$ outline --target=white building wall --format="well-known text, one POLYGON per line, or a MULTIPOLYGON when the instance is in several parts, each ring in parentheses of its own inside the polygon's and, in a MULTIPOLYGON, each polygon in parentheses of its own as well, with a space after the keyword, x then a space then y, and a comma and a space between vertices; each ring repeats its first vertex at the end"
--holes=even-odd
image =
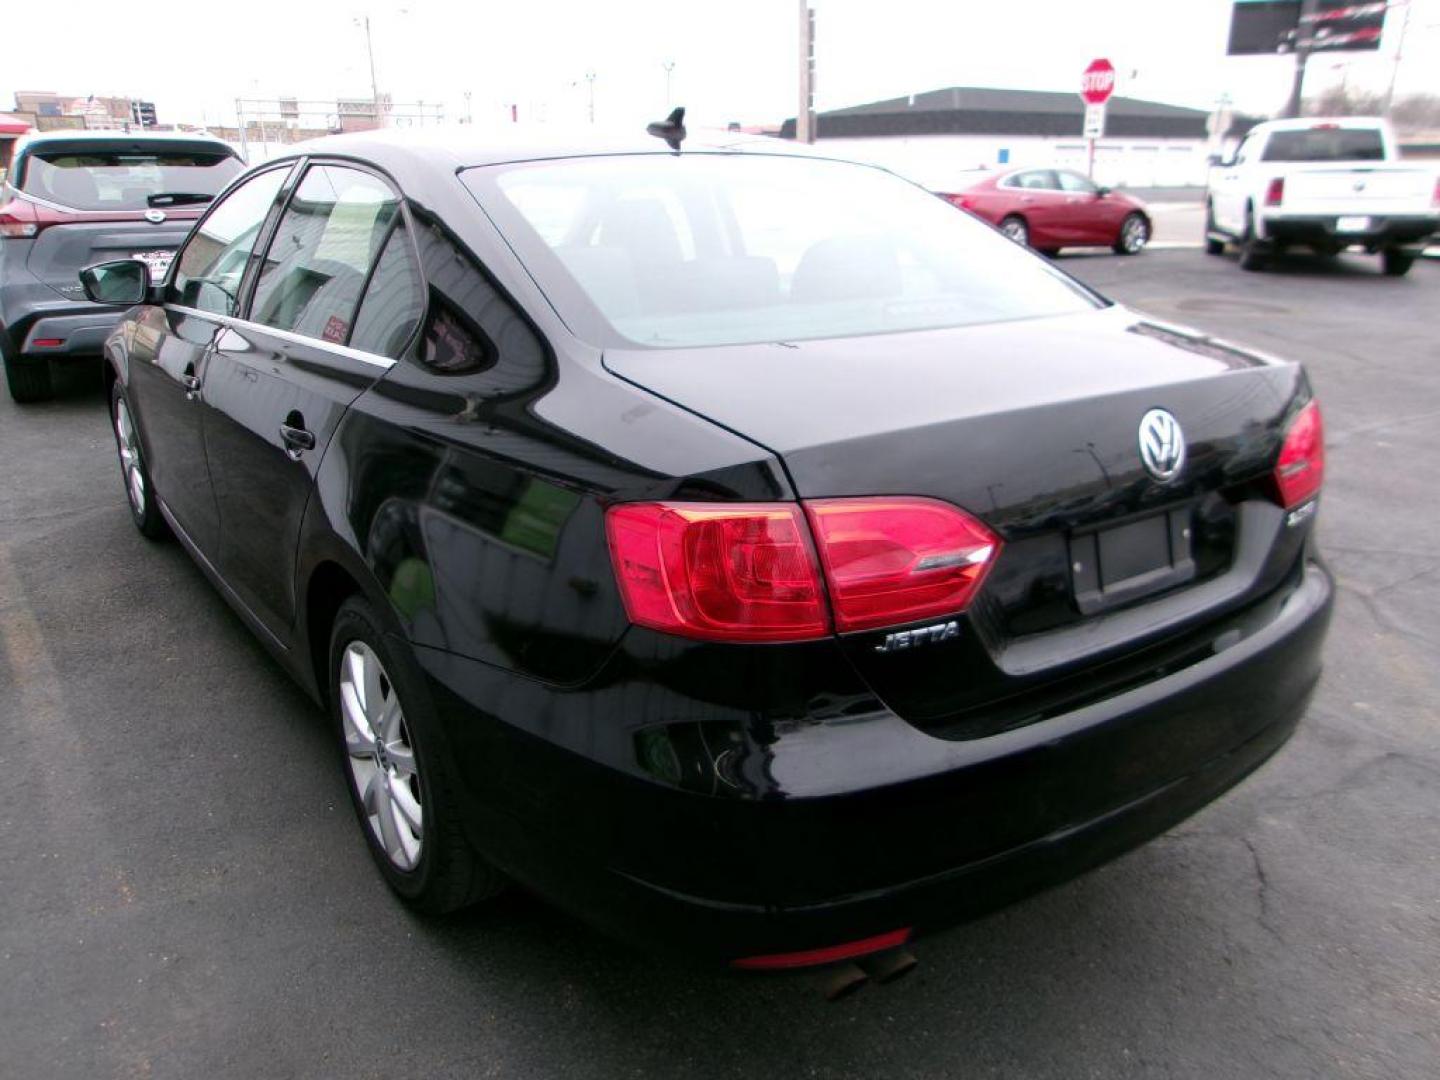
MULTIPOLYGON (((974 170, 1050 165, 1086 172, 1088 154, 1086 141, 1078 137, 1062 138, 1031 136, 962 135, 923 135, 915 136, 819 138, 814 147, 822 152, 881 165, 936 191, 974 182, 974 170)), ((1206 139, 1107 138, 1096 141, 1094 180, 1108 186, 1164 187, 1206 184, 1208 146, 1206 139)))

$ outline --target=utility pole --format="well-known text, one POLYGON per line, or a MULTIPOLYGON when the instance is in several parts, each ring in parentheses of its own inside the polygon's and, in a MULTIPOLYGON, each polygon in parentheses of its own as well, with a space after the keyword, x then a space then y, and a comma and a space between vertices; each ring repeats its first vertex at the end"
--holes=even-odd
POLYGON ((1402 22, 1389 80, 1382 110, 1382 115, 1388 116, 1392 107, 1397 77, 1400 68, 1405 40, 1409 25, 1411 12, 1414 5, 1413 0, 1408 0, 1404 3, 1405 9, 1405 15, 1402 22))
POLYGON ((1282 117, 1287 118, 1295 118, 1301 116, 1304 77, 1313 39, 1317 4, 1317 0, 1303 0, 1294 39, 1295 61, 1295 73, 1290 97, 1282 117))
POLYGON ((380 99, 376 74, 372 35, 371 34, 370 18, 368 13, 364 16, 363 23, 365 32, 370 74, 372 86, 372 102, 374 122, 377 128, 381 127, 380 114, 380 99))
POLYGON ((594 86, 597 74, 593 71, 589 71, 584 75, 588 86, 588 115, 589 123, 593 125, 595 121, 595 93, 594 86))
POLYGON ((672 74, 676 63, 672 60, 667 60, 661 64, 665 72, 666 88, 665 100, 667 110, 671 107, 672 97, 672 74))
POLYGON ((814 104, 814 12, 808 5, 810 0, 799 0, 799 105, 796 122, 796 142, 807 143, 815 142, 816 130, 814 104))

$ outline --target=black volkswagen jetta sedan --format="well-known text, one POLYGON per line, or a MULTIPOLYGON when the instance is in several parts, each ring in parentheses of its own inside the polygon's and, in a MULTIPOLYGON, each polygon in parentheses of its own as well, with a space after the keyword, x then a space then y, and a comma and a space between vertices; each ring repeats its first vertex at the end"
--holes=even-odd
POLYGON ((512 879, 623 938, 745 968, 797 967, 880 951, 1080 872, 1168 828, 1237 782, 1287 740, 1317 680, 1333 588, 1312 541, 1324 457, 1320 414, 1301 369, 1117 307, 964 213, 886 172, 750 139, 668 147, 654 138, 500 144, 463 130, 328 138, 248 172, 214 202, 155 287, 132 261, 93 267, 82 275, 93 297, 132 306, 106 344, 112 416, 131 514, 145 536, 174 535, 278 659, 330 712, 361 829, 389 886, 418 910, 441 913, 484 898, 512 879))

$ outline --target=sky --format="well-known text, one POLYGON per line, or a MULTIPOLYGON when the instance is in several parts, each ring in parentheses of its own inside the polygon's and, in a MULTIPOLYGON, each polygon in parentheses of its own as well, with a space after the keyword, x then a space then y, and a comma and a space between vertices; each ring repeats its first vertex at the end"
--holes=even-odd
MULTIPOLYGON (((53 34, 34 48, 11 42, 0 57, 0 110, 10 107, 16 89, 136 97, 155 101, 161 122, 235 123, 235 98, 369 98, 371 77, 362 20, 370 18, 378 86, 396 101, 440 104, 451 119, 469 116, 480 125, 507 121, 513 104, 522 121, 586 121, 592 88, 597 123, 622 125, 656 118, 667 112, 667 63, 671 65, 670 100, 687 106, 692 124, 776 123, 796 113, 799 0, 725 0, 702 4, 654 0, 487 0, 465 3, 418 0, 373 4, 248 0, 243 5, 195 4, 181 18, 114 18, 114 3, 69 0, 63 49, 53 34)), ((1222 0, 811 0, 816 13, 816 105, 822 110, 956 84, 1071 91, 1091 58, 1107 56, 1119 71, 1118 93, 1207 109, 1226 93, 1240 110, 1269 114, 1285 102, 1294 68, 1290 57, 1224 57, 1231 2, 1222 0)), ((1440 0, 1408 0, 1412 9, 1396 93, 1440 92, 1440 0)), ((1307 93, 1336 81, 1382 91, 1391 76, 1404 8, 1391 11, 1379 54, 1319 55, 1311 62, 1307 93)))

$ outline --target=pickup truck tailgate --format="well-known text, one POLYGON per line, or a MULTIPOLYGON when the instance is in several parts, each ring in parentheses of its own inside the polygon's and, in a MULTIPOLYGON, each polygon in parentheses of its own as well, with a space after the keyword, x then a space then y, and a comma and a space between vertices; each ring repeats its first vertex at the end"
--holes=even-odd
POLYGON ((1307 166, 1285 165, 1285 187, 1281 212, 1301 214, 1421 214, 1433 211, 1431 203, 1435 182, 1435 170, 1404 165, 1384 166, 1307 166))

